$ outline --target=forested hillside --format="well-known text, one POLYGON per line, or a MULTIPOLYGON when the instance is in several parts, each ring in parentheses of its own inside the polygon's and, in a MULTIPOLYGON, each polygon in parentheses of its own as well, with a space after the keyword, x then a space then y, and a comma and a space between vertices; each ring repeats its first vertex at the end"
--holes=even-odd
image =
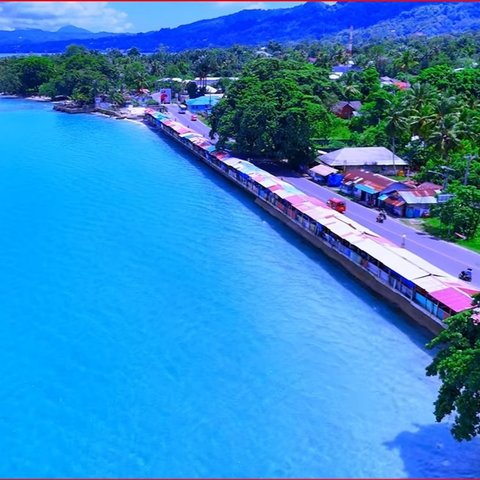
MULTIPOLYGON (((100 38, 89 38, 83 34, 78 36, 78 43, 92 49, 104 50, 114 48, 125 50, 135 47, 144 52, 153 52, 161 45, 172 51, 196 48, 217 47, 228 47, 236 44, 249 45, 262 45, 270 41, 289 42, 309 41, 322 39, 347 41, 346 31, 352 26, 355 32, 355 43, 359 44, 377 38, 395 39, 401 37, 416 35, 428 36, 478 30, 480 23, 480 3, 450 3, 446 4, 404 3, 389 2, 341 3, 330 5, 320 2, 311 2, 293 8, 269 10, 245 10, 232 15, 201 21, 171 29, 165 29, 145 33, 116 35, 100 38)), ((47 39, 34 42, 2 41, 3 32, 0 36, 0 52, 61 52, 72 42, 68 40, 56 41, 47 39)))

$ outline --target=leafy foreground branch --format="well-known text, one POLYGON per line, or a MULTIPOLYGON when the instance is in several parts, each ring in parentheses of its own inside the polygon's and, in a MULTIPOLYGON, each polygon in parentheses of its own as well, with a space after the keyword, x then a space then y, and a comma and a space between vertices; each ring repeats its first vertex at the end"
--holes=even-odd
POLYGON ((427 367, 426 371, 428 376, 438 375, 442 383, 437 399, 434 404, 436 420, 440 422, 447 416, 454 413, 454 422, 451 429, 452 436, 458 441, 471 440, 480 433, 480 326, 479 315, 471 312, 464 312, 446 319, 448 327, 426 346, 431 349, 440 347, 433 362, 427 367))

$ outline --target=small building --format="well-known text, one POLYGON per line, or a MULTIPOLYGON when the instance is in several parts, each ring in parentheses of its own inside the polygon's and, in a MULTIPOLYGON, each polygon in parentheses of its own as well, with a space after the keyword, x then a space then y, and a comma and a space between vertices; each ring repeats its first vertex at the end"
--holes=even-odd
POLYGON ((359 67, 353 64, 353 62, 350 62, 345 65, 336 65, 332 67, 331 73, 328 77, 332 80, 335 80, 347 73, 356 71, 359 72, 363 70, 359 67))
POLYGON ((421 189, 417 188, 409 191, 394 191, 389 194, 385 194, 379 197, 379 204, 383 206, 386 210, 399 217, 418 218, 429 216, 430 212, 431 206, 437 204, 438 202, 437 198, 438 190, 425 188, 421 189))
POLYGON ((405 90, 410 88, 412 86, 409 82, 396 79, 388 77, 389 76, 383 76, 385 77, 380 77, 380 82, 381 86, 394 86, 401 90, 405 90))
POLYGON ((205 78, 196 77, 195 79, 191 80, 186 80, 185 82, 193 81, 199 85, 212 86, 217 84, 223 79, 228 79, 232 81, 237 81, 239 77, 203 77, 205 78))
POLYGON ((360 110, 363 104, 359 101, 340 101, 335 104, 331 107, 331 111, 336 115, 341 118, 345 119, 349 119, 359 114, 359 110, 360 110))
POLYGON ((361 169, 376 172, 380 172, 388 174, 395 174, 397 170, 409 165, 406 161, 395 155, 388 149, 384 147, 346 147, 320 156, 319 160, 328 166, 347 171, 354 169, 361 169))
POLYGON ((394 192, 406 190, 411 190, 412 187, 402 182, 398 182, 382 175, 363 170, 353 170, 345 174, 340 189, 343 192, 354 197, 360 202, 368 206, 373 207, 378 206, 380 197, 386 198, 394 192))
POLYGON ((193 113, 202 113, 209 112, 220 100, 224 96, 221 94, 212 94, 208 95, 202 96, 192 99, 186 101, 189 111, 193 113))
POLYGON ((428 189, 437 191, 437 193, 442 191, 443 187, 440 185, 435 184, 430 182, 426 182, 422 183, 417 186, 416 187, 417 190, 421 190, 428 189))
POLYGON ((325 184, 328 180, 328 177, 338 172, 338 170, 323 164, 320 164, 308 170, 308 172, 314 181, 325 184))

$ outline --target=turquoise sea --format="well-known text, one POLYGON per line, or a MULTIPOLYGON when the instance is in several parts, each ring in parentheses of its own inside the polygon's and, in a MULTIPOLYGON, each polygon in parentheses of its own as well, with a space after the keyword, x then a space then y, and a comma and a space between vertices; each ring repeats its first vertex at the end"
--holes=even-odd
POLYGON ((432 355, 423 348, 430 336, 350 277, 341 269, 255 205, 252 199, 175 145, 142 125, 92 116, 54 113, 49 105, 0 98, 0 477, 346 477, 472 477, 480 475, 480 442, 456 444, 451 438, 446 424, 436 424, 432 411, 439 381, 423 375, 432 355))

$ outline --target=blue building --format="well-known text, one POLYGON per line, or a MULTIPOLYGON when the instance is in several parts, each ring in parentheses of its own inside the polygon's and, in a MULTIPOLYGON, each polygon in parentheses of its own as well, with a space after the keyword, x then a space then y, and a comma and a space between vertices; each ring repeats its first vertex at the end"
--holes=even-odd
POLYGON ((209 112, 219 101, 223 95, 221 94, 209 94, 207 95, 188 100, 186 102, 188 106, 188 110, 193 113, 200 113, 209 112))

